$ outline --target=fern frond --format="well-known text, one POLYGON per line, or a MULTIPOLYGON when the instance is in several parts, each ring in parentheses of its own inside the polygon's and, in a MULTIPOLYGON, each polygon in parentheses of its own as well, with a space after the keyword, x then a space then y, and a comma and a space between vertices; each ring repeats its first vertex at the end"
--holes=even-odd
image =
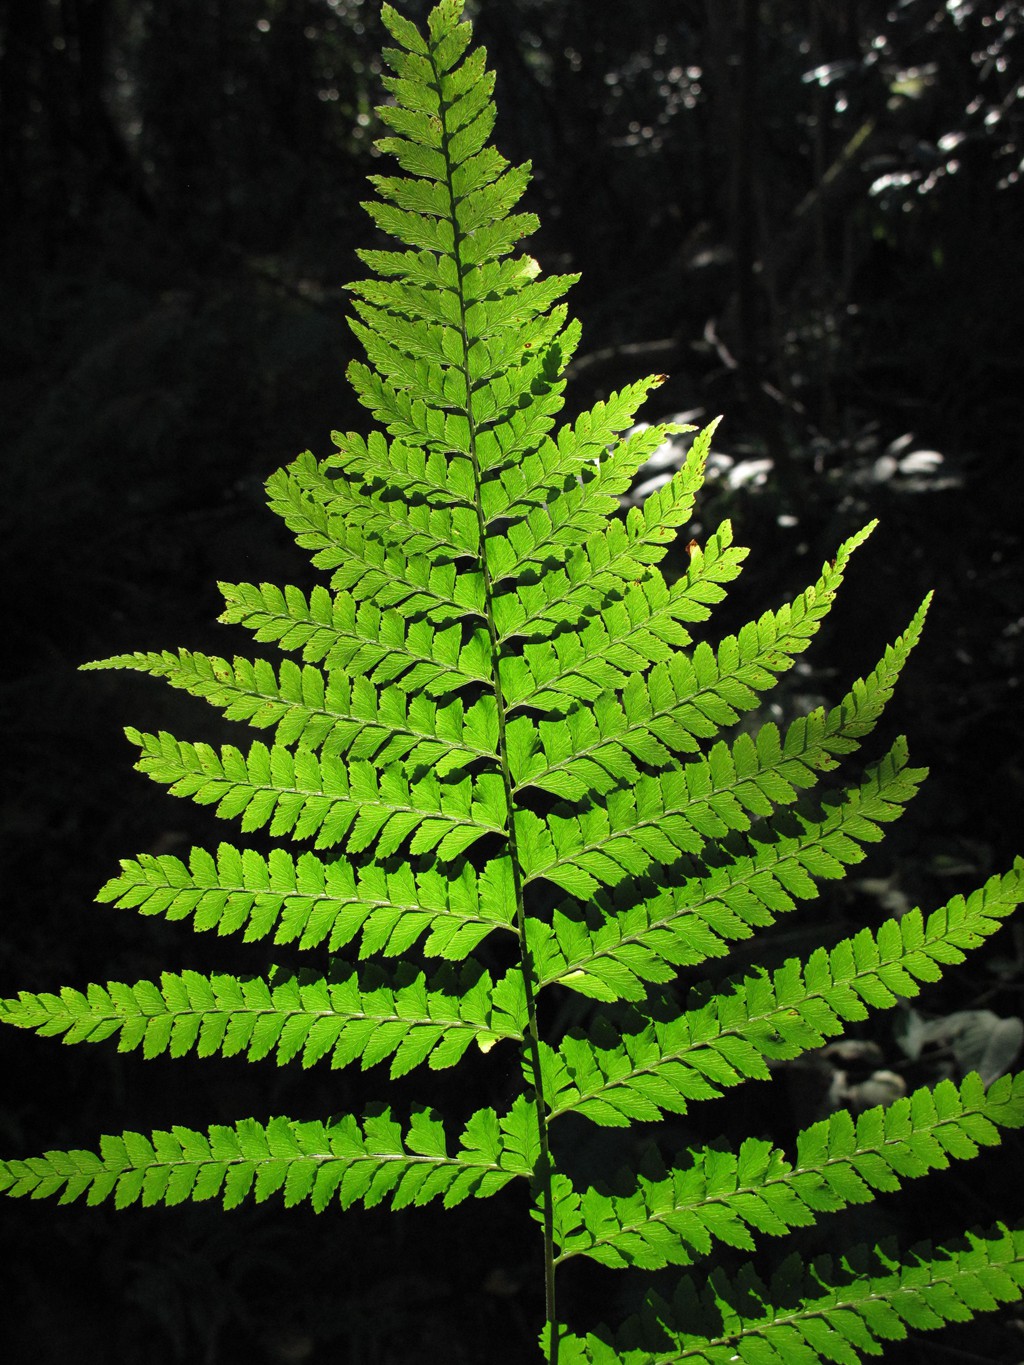
POLYGON ((314 838, 318 849, 344 844, 351 854, 374 845, 378 858, 388 857, 408 840, 412 855, 434 852, 439 859, 452 862, 485 834, 504 832, 507 821, 504 789, 498 774, 489 773, 445 783, 433 772, 412 782, 396 763, 379 772, 365 759, 346 764, 338 759, 255 742, 245 755, 235 747, 183 742, 164 732, 154 737, 129 728, 127 737, 143 751, 135 767, 155 781, 167 784, 172 795, 185 796, 203 805, 214 805, 221 818, 240 818, 244 832, 266 827, 272 835, 291 834, 297 838, 314 838))
POLYGON ((605 601, 599 615, 584 617, 577 632, 563 632, 542 643, 514 641, 514 652, 505 651, 499 661, 503 691, 508 697, 509 710, 524 707, 560 712, 570 698, 592 701, 603 692, 622 690, 635 675, 675 657, 675 650, 692 643, 692 637, 683 624, 707 620, 710 606, 724 598, 724 586, 738 575, 746 550, 732 545, 732 527, 726 521, 710 536, 703 550, 693 549, 687 573, 669 587, 660 573, 644 571, 635 581, 605 601))
POLYGON ((230 1210, 251 1195, 259 1203, 280 1191, 287 1207, 309 1200, 318 1213, 336 1200, 344 1209, 358 1202, 370 1207, 387 1200, 396 1209, 441 1197, 448 1208, 469 1196, 488 1197, 517 1177, 530 1174, 516 1145, 507 1141, 503 1126, 518 1130, 520 1122, 499 1121, 492 1110, 479 1110, 465 1125, 456 1151, 450 1155, 443 1125, 426 1110, 414 1113, 404 1134, 388 1109, 359 1121, 349 1115, 329 1123, 273 1119, 264 1125, 251 1118, 229 1126, 215 1125, 206 1134, 178 1126, 146 1136, 132 1132, 102 1138, 99 1154, 81 1150, 47 1152, 43 1157, 0 1162, 0 1190, 16 1197, 57 1197, 67 1204, 85 1195, 87 1203, 97 1205, 113 1195, 116 1206, 169 1204, 218 1198, 230 1210))
POLYGON ((224 623, 245 625, 259 642, 273 642, 285 650, 301 652, 305 662, 324 662, 328 670, 340 669, 352 676, 365 675, 378 686, 394 681, 404 689, 438 697, 468 684, 475 687, 489 679, 487 631, 482 627, 470 633, 467 641, 460 623, 436 631, 425 621, 408 622, 396 609, 382 611, 369 602, 357 604, 348 594, 333 595, 318 587, 307 598, 298 588, 279 589, 273 585, 220 584, 227 606, 220 618, 224 623))
POLYGON ((641 1000, 649 983, 671 981, 681 968, 727 954, 731 942, 747 940, 756 929, 769 927, 778 915, 793 909, 796 900, 817 896, 819 880, 842 876, 846 866, 858 863, 865 856, 861 845, 882 839, 881 824, 898 818, 917 791, 926 771, 908 768, 906 742, 900 738, 880 763, 871 768, 860 787, 824 801, 824 816, 813 817, 797 806, 792 813, 794 832, 777 831, 772 839, 750 836, 738 853, 723 842, 716 847, 712 866, 685 877, 677 886, 667 872, 658 877, 658 889, 639 901, 630 886, 621 905, 614 895, 601 890, 591 903, 591 918, 586 920, 569 904, 555 911, 550 925, 536 918, 527 922, 527 938, 537 966, 539 987, 555 982, 598 1000, 641 1000), (603 922, 592 928, 595 910, 603 922))
MULTIPOLYGON (((487 522, 510 523, 506 532, 488 535, 485 548, 492 584, 517 579, 530 566, 546 572, 598 538, 585 558, 591 561, 601 540, 622 532, 621 523, 608 521, 641 465, 658 449, 669 434, 691 429, 670 424, 639 429, 608 452, 603 446, 614 437, 614 424, 623 418, 594 411, 580 418, 577 429, 587 420, 582 432, 563 428, 556 443, 549 440, 535 456, 527 456, 501 470, 500 478, 481 484, 481 506, 487 522)), ((625 527, 629 543, 628 561, 620 545, 617 566, 609 553, 602 554, 602 585, 616 587, 662 557, 671 536, 663 527, 681 523, 689 515, 700 480, 710 427, 703 442, 695 443, 693 456, 671 482, 671 503, 666 495, 660 533, 649 512, 628 518, 625 527)), ((644 392, 663 379, 657 376, 631 388, 644 392)), ((613 404, 622 396, 616 393, 609 402, 613 404)))
POLYGON ((319 668, 283 660, 277 671, 265 660, 225 659, 181 649, 176 653, 165 651, 116 656, 85 667, 135 670, 159 678, 223 711, 226 717, 259 728, 275 728, 276 744, 318 751, 324 756, 371 760, 378 770, 400 759, 408 770, 431 766, 441 778, 479 759, 494 760, 499 749, 495 700, 486 693, 468 707, 458 697, 442 707, 425 695, 411 695, 396 687, 377 688, 366 678, 351 679, 337 671, 325 675, 319 668))
POLYGON ((628 875, 643 874, 654 862, 673 863, 680 854, 698 855, 708 840, 750 829, 754 818, 770 815, 775 806, 795 803, 798 789, 812 787, 818 774, 834 770, 839 757, 852 752, 874 727, 916 640, 928 605, 927 599, 902 637, 886 650, 883 660, 867 679, 858 680, 839 705, 829 710, 818 709, 793 721, 782 738, 773 722, 762 726, 754 740, 744 732, 729 746, 720 740, 706 758, 657 776, 644 776, 629 790, 613 790, 604 802, 577 816, 558 811, 544 820, 529 811, 516 812, 516 829, 527 881, 545 877, 576 897, 590 897, 601 884, 614 887, 628 875))
POLYGON ((306 1068, 327 1057, 335 1070, 358 1060, 364 1069, 390 1058, 392 1079, 425 1061, 435 1070, 454 1065, 474 1042, 485 1052, 501 1039, 522 1039, 525 1022, 522 981, 510 975, 496 988, 487 972, 468 962, 459 973, 447 968, 429 981, 409 968, 390 977, 379 969, 361 974, 341 966, 329 978, 284 976, 239 978, 228 974, 163 973, 159 982, 90 984, 84 992, 65 986, 59 994, 21 992, 17 998, 0 1001, 0 1022, 63 1039, 64 1043, 97 1042, 116 1036, 121 1053, 140 1047, 148 1059, 166 1052, 177 1058, 194 1050, 200 1057, 245 1055, 250 1062, 273 1054, 279 1066, 298 1058, 306 1068))
POLYGON ((199 847, 191 851, 188 866, 172 855, 143 854, 137 859, 122 860, 120 875, 107 882, 96 899, 147 915, 160 915, 175 921, 191 918, 196 932, 215 929, 220 936, 243 930, 246 942, 271 937, 276 944, 295 943, 302 949, 325 944, 333 953, 361 938, 360 956, 398 956, 425 934, 424 953, 461 961, 496 929, 515 932, 515 901, 511 866, 507 858, 492 859, 479 874, 467 861, 442 870, 428 866, 418 872, 408 864, 370 865, 358 869, 341 857, 325 862, 307 851, 296 858, 278 848, 264 856, 251 849, 240 850, 222 843, 214 856, 199 847))
MULTIPOLYGON (((476 356, 467 354, 463 337, 454 329, 433 329, 357 302, 356 309, 371 325, 363 325, 350 318, 350 325, 371 362, 373 371, 354 363, 348 372, 359 397, 368 405, 379 405, 385 395, 401 395, 401 413, 414 413, 420 405, 425 411, 465 412, 469 397, 466 369, 482 386, 473 394, 489 412, 491 422, 507 412, 509 391, 508 365, 513 356, 535 347, 540 355, 559 337, 567 318, 561 305, 545 316, 533 319, 498 341, 476 343, 476 356), (383 382, 378 376, 391 375, 394 381, 383 382)), ((378 205, 375 216, 393 223, 400 221, 398 212, 378 205)), ((512 229, 513 240, 525 234, 530 220, 524 216, 512 229)), ((386 423, 395 435, 406 435, 408 421, 398 425, 386 423)), ((525 389, 527 365, 518 379, 525 389)), ((425 230, 426 237, 435 237, 434 227, 425 230)))
POLYGON ((660 575, 650 575, 625 592, 620 600, 608 603, 600 617, 590 617, 577 634, 568 632, 543 643, 517 643, 513 651, 506 650, 499 661, 503 692, 508 697, 508 710, 528 709, 561 713, 571 699, 593 700, 603 693, 622 689, 634 674, 673 657, 673 647, 683 647, 692 639, 668 609, 672 595, 660 575))
MULTIPOLYGON (((434 563, 448 563, 465 555, 479 555, 480 542, 479 524, 474 510, 462 503, 449 506, 436 499, 417 501, 410 490, 387 489, 388 497, 378 496, 370 483, 331 476, 308 451, 267 480, 268 505, 281 516, 301 547, 314 551, 312 562, 318 568, 332 570, 344 565, 346 558, 338 539, 354 526, 411 556, 422 556, 434 563)), ((332 579, 332 588, 340 585, 332 579)))
MULTIPOLYGON (((605 530, 590 534, 568 558, 563 568, 547 568, 536 580, 495 596, 493 607, 499 640, 504 644, 549 637, 563 626, 566 619, 583 619, 623 596, 629 585, 638 586, 650 575, 650 567, 661 559, 674 535, 671 528, 688 518, 695 495, 703 480, 702 460, 707 451, 695 443, 693 462, 688 461, 653 502, 661 504, 652 513, 653 501, 649 498, 642 511, 633 507, 625 522, 609 521, 605 530)), ((698 554, 692 561, 687 586, 692 593, 705 579, 701 571, 715 563, 698 554)), ((671 592, 666 602, 675 608, 671 615, 691 619, 694 612, 681 593, 674 602, 671 592)), ((653 429, 639 433, 637 439, 651 437, 651 451, 661 442, 660 432, 653 429)), ((697 593, 699 599, 706 597, 706 590, 697 593)))
POLYGON ((686 573, 670 586, 665 610, 670 619, 680 622, 693 623, 706 621, 711 616, 711 607, 721 602, 726 596, 724 585, 736 579, 749 552, 747 548, 733 545, 731 522, 725 521, 711 533, 703 547, 693 542, 686 546, 689 562, 686 573))
POLYGON ((866 928, 830 949, 817 948, 805 964, 792 957, 773 973, 748 977, 667 1023, 649 1023, 637 1033, 617 1035, 602 1019, 590 1039, 569 1035, 557 1049, 542 1052, 553 1101, 551 1116, 577 1111, 599 1124, 617 1126, 659 1118, 663 1112, 685 1113, 691 1101, 718 1097, 726 1086, 769 1077, 769 1061, 791 1059, 841 1033, 847 1022, 866 1018, 869 1008, 890 1008, 901 997, 916 997, 923 982, 938 981, 945 966, 963 961, 964 952, 998 929, 1003 919, 1024 899, 1024 860, 1018 860, 1009 874, 995 876, 967 899, 959 895, 924 919, 918 908, 883 924, 875 935, 866 928))
POLYGON ((465 374, 483 389, 495 377, 506 372, 511 361, 534 348, 541 354, 560 335, 567 319, 564 305, 557 305, 545 313, 519 314, 501 324, 481 305, 480 310, 489 325, 487 338, 478 338, 470 345, 460 317, 454 326, 437 326, 373 305, 358 297, 353 305, 362 322, 349 322, 378 373, 398 376, 407 394, 415 401, 434 402, 443 391, 452 409, 466 411, 468 391, 465 374))
POLYGON ((459 572, 453 564, 437 565, 427 558, 408 558, 397 549, 385 548, 378 539, 353 528, 335 528, 333 536, 340 565, 332 576, 332 587, 349 593, 356 603, 370 602, 383 611, 398 607, 405 615, 426 620, 437 628, 468 618, 486 621, 482 574, 478 572, 459 572))
MULTIPOLYGON (((553 416, 562 408, 564 384, 560 373, 579 343, 580 328, 571 322, 551 344, 522 363, 474 393, 474 412, 480 437, 492 436, 495 449, 508 458, 518 451, 530 451, 550 429, 553 416)), ((466 419, 445 409, 411 398, 402 387, 387 383, 369 368, 353 361, 346 373, 361 400, 399 441, 406 441, 420 449, 413 458, 417 469, 427 455, 464 450, 468 440, 466 419)), ((355 435, 351 432, 335 440, 344 448, 328 467, 353 468, 346 450, 355 435)), ((522 261, 524 279, 532 276, 532 262, 522 261)), ((359 460, 354 472, 371 468, 359 460)))
MULTIPOLYGON (((771 686, 807 646, 832 603, 850 553, 870 533, 871 527, 845 543, 816 584, 779 611, 766 613, 736 636, 726 637, 715 650, 702 641, 690 654, 672 653, 667 662, 656 664, 647 677, 634 673, 622 688, 621 697, 610 693, 598 694, 589 705, 574 706, 556 721, 538 723, 531 742, 519 741, 519 752, 529 751, 513 774, 518 788, 533 785, 573 801, 592 793, 606 795, 618 782, 637 780, 634 758, 647 765, 664 766, 675 754, 698 752, 702 743, 758 704, 757 691, 771 686)), ((523 721, 516 722, 520 732, 526 728, 523 721)))
POLYGON ((974 1072, 957 1087, 950 1079, 854 1117, 843 1109, 797 1134, 795 1165, 767 1141, 748 1137, 736 1152, 709 1147, 689 1154, 687 1164, 658 1178, 639 1177, 631 1194, 603 1193, 593 1187, 578 1195, 562 1176, 556 1229, 561 1261, 581 1254, 617 1269, 631 1264, 646 1269, 688 1265, 709 1253, 715 1241, 747 1250, 755 1249, 754 1233, 782 1236, 794 1228, 812 1226, 818 1215, 873 1200, 877 1193, 898 1191, 902 1180, 948 1167, 950 1159, 971 1159, 981 1147, 999 1144, 999 1127, 1014 1129, 1024 1125, 1024 1075, 1002 1076, 987 1090, 974 1072))
MULTIPOLYGON (((393 490, 400 489, 406 500, 428 499, 431 505, 453 510, 453 514, 462 509, 471 513, 475 522, 475 484, 469 452, 462 449, 466 442, 457 419, 449 416, 442 419, 435 436, 435 442, 441 449, 396 438, 390 444, 382 433, 375 431, 365 437, 357 433, 333 433, 338 452, 325 463, 325 471, 336 469, 349 479, 367 484, 383 483, 393 497, 393 490)), ((478 533, 474 550, 479 548, 478 533)))
POLYGON ((1007 1233, 962 1250, 786 1271, 767 1290, 747 1268, 733 1284, 712 1267, 667 1304, 651 1293, 624 1332, 575 1337, 557 1329, 556 1263, 576 1258, 653 1273, 790 1232, 997 1143, 1002 1129, 1024 1127, 1024 1076, 944 1083, 858 1117, 838 1113, 799 1132, 791 1155, 754 1136, 686 1153, 668 1170, 651 1154, 609 1187, 578 1188, 561 1172, 560 1141, 574 1142, 570 1113, 611 1128, 655 1120, 754 1079, 941 978, 1024 900, 1024 863, 925 917, 918 909, 766 971, 746 954, 678 999, 676 977, 726 954, 857 863, 920 784, 902 738, 866 774, 840 786, 836 771, 874 729, 920 632, 928 600, 878 664, 837 705, 760 729, 739 724, 813 640, 870 525, 844 543, 808 590, 723 638, 705 627, 745 561, 728 522, 700 534, 666 575, 662 563, 702 484, 716 423, 695 434, 681 467, 636 507, 622 505, 640 469, 683 425, 638 421, 641 406, 665 376, 642 377, 567 420, 565 372, 582 334, 563 302, 575 275, 547 276, 519 244, 537 221, 520 207, 531 173, 491 147, 494 79, 456 0, 439 0, 421 31, 387 4, 382 151, 396 162, 371 178, 370 219, 392 241, 357 254, 374 277, 350 283, 351 327, 364 352, 347 376, 379 430, 337 433, 328 459, 303 454, 267 482, 269 501, 330 586, 224 585, 224 620, 291 658, 228 658, 187 650, 123 654, 91 666, 146 672, 262 734, 218 747, 129 729, 141 772, 261 838, 311 844, 320 852, 220 847, 126 859, 98 899, 215 933, 321 950, 312 972, 290 965, 259 977, 187 970, 0 1000, 0 1022, 73 1043, 107 1041, 150 1057, 216 1056, 427 1074, 497 1048, 505 1113, 477 1109, 455 1141, 427 1107, 398 1122, 387 1107, 314 1124, 285 1118, 103 1138, 100 1149, 0 1162, 0 1193, 131 1205, 283 1195, 286 1204, 455 1204, 524 1178, 543 1237, 548 1361, 563 1364, 854 1365, 858 1352, 1018 1296, 1024 1281, 1024 1236, 1007 1233), (585 1030, 570 1026, 582 1013, 552 985, 612 1004, 585 1030))
MULTIPOLYGON (((488 317, 486 281, 473 288, 473 269, 486 278, 521 238, 537 226, 532 214, 510 214, 525 187, 528 167, 508 169, 485 145, 494 121, 490 76, 482 74, 482 62, 473 54, 460 67, 442 73, 431 64, 429 73, 401 57, 402 75, 393 86, 401 105, 381 107, 380 115, 399 135, 399 149, 414 178, 384 177, 377 185, 389 202, 364 205, 379 226, 416 253, 419 278, 408 287, 417 293, 431 288, 456 292, 458 307, 449 319, 457 325, 423 323, 420 308, 378 306, 357 295, 357 309, 364 321, 352 323, 365 348, 371 367, 354 362, 348 373, 359 398, 396 437, 435 442, 444 428, 446 410, 467 412, 471 385, 475 429, 504 421, 543 372, 549 349, 558 347, 565 322, 562 308, 522 313, 502 308, 500 321, 488 317), (467 306, 478 308, 470 323, 467 306), (444 106, 443 121, 435 115, 444 106)), ((524 262, 517 275, 525 287, 535 272, 524 262)), ((389 264, 376 253, 367 261, 379 269, 389 264)), ((506 284, 516 281, 515 267, 505 273, 506 284)), ((389 253, 394 259, 410 253, 389 253)))
MULTIPOLYGON (((511 320, 532 318, 547 312, 579 278, 576 274, 551 275, 538 279, 535 264, 528 258, 519 258, 467 272, 465 293, 468 301, 467 331, 483 339, 502 334, 511 320)), ((403 253, 363 252, 363 260, 378 267, 378 274, 400 274, 400 280, 372 279, 350 283, 347 290, 372 304, 391 313, 438 324, 457 326, 461 323, 460 293, 455 282, 435 257, 425 253, 403 253)), ((509 164, 497 154, 492 166, 509 164)), ((478 165, 477 175, 486 173, 478 165)))
MULTIPOLYGON (((644 461, 634 462, 629 451, 624 452, 617 438, 635 424, 636 413, 649 394, 665 381, 663 375, 652 375, 624 386, 558 430, 557 435, 539 443, 535 452, 521 461, 515 459, 516 451, 505 451, 493 436, 484 442, 482 468, 492 475, 480 490, 487 524, 500 517, 512 521, 526 520, 538 509, 560 500, 562 492, 576 493, 582 479, 593 489, 595 476, 604 471, 613 471, 617 480, 624 480, 623 493, 644 461)), ((590 525, 590 530, 603 530, 609 514, 616 510, 619 504, 603 500, 607 495, 599 482, 596 489, 603 497, 594 506, 603 513, 590 525)))
POLYGON ((733 1282, 717 1271, 700 1290, 687 1279, 670 1302, 651 1294, 641 1313, 613 1339, 611 1333, 560 1336, 558 1360, 568 1365, 736 1365, 763 1365, 763 1361, 811 1365, 823 1359, 856 1365, 862 1353, 878 1356, 884 1342, 904 1340, 909 1333, 936 1329, 952 1322, 962 1322, 1020 1298, 1024 1283, 1024 1232, 1001 1227, 996 1235, 982 1237, 968 1231, 961 1246, 936 1250, 923 1244, 899 1262, 890 1250, 855 1248, 838 1261, 822 1256, 806 1267, 797 1256, 789 1257, 767 1287, 748 1266, 733 1282))

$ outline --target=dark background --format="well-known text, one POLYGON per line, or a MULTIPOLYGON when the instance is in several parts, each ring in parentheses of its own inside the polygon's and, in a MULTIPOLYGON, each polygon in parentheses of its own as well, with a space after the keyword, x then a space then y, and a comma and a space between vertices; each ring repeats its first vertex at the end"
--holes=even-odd
MULTIPOLYGON (((809 583, 843 536, 872 516, 881 520, 808 664, 781 692, 782 718, 841 692, 871 667, 930 586, 939 591, 925 640, 911 660, 886 733, 904 730, 933 777, 881 853, 829 905, 795 921, 798 950, 918 901, 927 909, 1003 870, 1022 848, 1021 587, 1024 25, 1016 6, 991 0, 629 0, 483 0, 469 9, 498 73, 498 146, 535 166, 528 202, 544 225, 529 247, 547 270, 582 270, 571 304, 585 325, 568 401, 576 411, 644 372, 671 376, 644 416, 726 414, 696 536, 728 514, 753 555, 718 625, 729 629, 809 583)), ((124 724, 200 736, 204 709, 131 674, 77 674, 77 664, 121 651, 173 647, 247 652, 247 639, 217 626, 216 579, 298 580, 303 558, 261 504, 263 479, 302 447, 328 453, 330 428, 367 427, 342 374, 353 349, 340 285, 361 272, 352 252, 373 239, 358 202, 374 169, 381 29, 375 7, 355 0, 0 0, 0 179, 3 255, 0 301, 0 518, 9 659, 0 677, 5 758, 0 993, 150 976, 184 966, 260 970, 254 951, 90 904, 121 856, 207 844, 225 832, 132 772, 124 724)), ((510 1362, 530 1359, 539 1314, 532 1234, 515 1191, 451 1214, 285 1214, 277 1204, 223 1215, 204 1207, 124 1213, 5 1202, 0 1230, 8 1362, 231 1365, 235 1362, 510 1362)), ((152 1061, 16 1035, 5 1039, 0 1148, 6 1156, 92 1144, 100 1131, 356 1108, 383 1083, 228 1063, 152 1061)), ((1012 1144, 838 1234, 915 1236, 918 1207, 956 1227, 1021 1217, 1020 1150, 1012 1144)), ((928 1020, 980 1009, 1012 1022, 1020 1013, 1022 941, 1010 926, 920 1006, 928 1020)), ((909 1360, 1019 1361, 1024 1348, 1014 1312, 908 1347, 909 1360)), ((911 1084, 963 1069, 952 1044, 908 1060, 881 1016, 847 1082, 887 1069, 911 1084)), ((736 1103, 736 1123, 784 1134, 814 1111, 799 1078, 736 1103)), ((601 1315, 619 1281, 572 1273, 565 1286, 601 1315)), ((822 1057, 813 1083, 834 1081, 839 1063, 822 1057)))

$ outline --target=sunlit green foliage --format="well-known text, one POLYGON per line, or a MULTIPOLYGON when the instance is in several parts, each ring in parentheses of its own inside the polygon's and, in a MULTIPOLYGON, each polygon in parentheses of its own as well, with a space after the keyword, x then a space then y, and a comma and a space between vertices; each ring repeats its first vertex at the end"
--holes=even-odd
POLYGON ((349 378, 379 428, 339 434, 328 460, 305 455, 269 480, 270 503, 328 578, 327 587, 224 584, 225 617, 286 657, 229 660, 190 651, 127 654, 98 664, 157 675, 264 736, 222 747, 129 729, 141 772, 263 841, 126 860, 99 900, 227 935, 328 950, 307 973, 279 969, 264 977, 165 971, 160 979, 30 994, 0 1002, 3 1021, 72 1043, 116 1039, 120 1050, 369 1068, 387 1063, 391 1077, 456 1066, 473 1048, 519 1078, 504 1112, 481 1106, 461 1125, 427 1107, 301 1122, 284 1118, 102 1138, 98 1152, 68 1151, 0 1163, 0 1186, 11 1194, 127 1204, 282 1197, 317 1209, 483 1198, 518 1180, 541 1226, 549 1362, 846 1361, 915 1330, 961 1319, 1019 1294, 1024 1268, 1020 1234, 1005 1232, 901 1262, 880 1251, 803 1271, 790 1259, 767 1289, 749 1269, 733 1280, 703 1266, 667 1303, 652 1291, 636 1321, 579 1337, 560 1325, 554 1267, 572 1257, 642 1271, 701 1264, 720 1244, 745 1250, 978 1152, 1024 1121, 1024 1078, 947 1081, 853 1118, 842 1111, 799 1132, 793 1156, 756 1136, 645 1162, 610 1188, 578 1181, 558 1138, 570 1113, 611 1129, 656 1122, 752 1081, 932 982, 996 929, 1024 896, 1024 863, 927 915, 917 909, 775 967, 712 976, 683 993, 678 973, 718 960, 857 863, 921 783, 901 738, 847 785, 833 777, 874 729, 923 626, 926 602, 876 666, 838 702, 780 726, 739 724, 809 645, 870 527, 841 545, 812 588, 713 644, 705 624, 744 560, 726 523, 690 549, 687 571, 669 581, 658 567, 700 492, 713 426, 695 436, 685 465, 639 508, 619 512, 634 475, 677 426, 637 426, 636 414, 660 375, 631 385, 561 425, 565 368, 579 337, 560 300, 573 278, 547 277, 516 248, 536 220, 515 210, 530 176, 491 147, 493 81, 454 0, 441 0, 423 33, 386 5, 393 40, 381 147, 405 174, 374 176, 370 216, 401 248, 362 252, 373 277, 353 284, 354 330, 367 354, 349 378), (588 1025, 555 1029, 546 1000, 587 997, 588 1025))

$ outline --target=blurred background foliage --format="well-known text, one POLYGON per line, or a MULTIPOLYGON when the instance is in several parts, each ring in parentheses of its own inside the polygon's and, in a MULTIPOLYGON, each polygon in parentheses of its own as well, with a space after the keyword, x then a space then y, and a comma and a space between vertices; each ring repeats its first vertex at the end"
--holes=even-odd
MULTIPOLYGON (((529 201, 544 225, 530 247, 548 270, 582 270, 572 303, 586 325, 569 401, 578 410, 643 372, 669 374, 648 415, 726 413, 697 535, 728 514, 754 553, 722 629, 800 589, 853 526, 881 517, 821 644, 775 704, 780 717, 835 697, 875 660, 931 585, 940 590, 929 630, 892 709, 934 777, 879 861, 829 908, 832 933, 916 900, 930 906, 1002 867, 1021 847, 1022 431, 1024 427, 1024 19, 1018 5, 989 0, 478 0, 467 7, 498 71, 499 146, 535 166, 529 201)), ((342 376, 352 348, 340 285, 361 271, 352 252, 372 235, 358 204, 373 169, 382 32, 376 6, 356 0, 0 0, 0 431, 4 484, 0 520, 9 661, 0 680, 6 755, 0 991, 150 975, 165 967, 239 965, 239 952, 88 904, 121 856, 211 840, 210 822, 129 772, 123 723, 219 734, 200 708, 127 675, 76 675, 77 663, 123 650, 177 646, 246 652, 247 640, 214 627, 217 578, 303 579, 303 560, 261 505, 262 479, 304 445, 326 454, 331 428, 364 425, 342 376)), ((340 1225, 264 1208, 221 1220, 203 1208, 122 1215, 5 1207, 0 1244, 12 1273, 6 1361, 275 1362, 519 1361, 528 1357, 536 1304, 515 1201, 493 1201, 485 1247, 472 1209, 444 1219, 357 1215, 340 1225)), ((215 1121, 280 1110, 307 1116, 359 1103, 358 1085, 209 1063, 168 1066, 5 1037, 4 1152, 91 1143, 100 1127, 215 1121)), ((950 1036, 941 1020, 984 1008, 1002 1028, 1019 1013, 1021 937, 1011 929, 914 1023, 916 1038, 950 1036)), ((1003 1215, 1007 1168, 997 1163, 950 1197, 1003 1215)), ((1019 1359, 1013 1315, 969 1339, 973 1359, 1019 1359)), ((884 1020, 866 1076, 920 1069, 884 1020)), ((858 1079, 829 1058, 818 1068, 845 1103, 858 1079)), ((642 482, 665 478, 682 452, 668 450, 642 482)), ((939 1360, 943 1348, 927 1340, 907 1358, 939 1360)), ((821 936, 820 910, 796 932, 821 936)), ((924 1066, 957 1065, 953 1046, 924 1066)))

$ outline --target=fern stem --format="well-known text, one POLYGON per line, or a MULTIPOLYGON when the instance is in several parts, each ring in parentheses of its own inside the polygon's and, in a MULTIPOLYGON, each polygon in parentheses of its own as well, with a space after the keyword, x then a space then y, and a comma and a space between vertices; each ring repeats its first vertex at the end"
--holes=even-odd
POLYGON ((527 943, 525 893, 513 817, 515 789, 509 764, 506 737, 507 718, 499 667, 500 642, 495 619, 493 585, 485 553, 486 523, 480 493, 482 478, 477 446, 477 430, 473 404, 472 377, 469 364, 470 342, 464 281, 464 265, 460 249, 463 238, 454 210, 456 199, 449 148, 450 136, 444 117, 448 107, 443 95, 441 78, 431 49, 430 58, 441 100, 440 109, 447 185, 452 205, 453 247, 458 285, 459 328, 462 345, 462 372, 465 385, 469 451, 472 465, 479 539, 479 562, 484 585, 485 616, 491 652, 491 684, 496 706, 498 737, 497 753, 508 811, 508 851, 512 870, 520 960, 528 1022, 524 1037, 524 1048, 533 1080, 539 1154, 535 1174, 540 1186, 543 1244, 545 1300, 549 1365, 558 1365, 558 1329, 556 1311, 554 1200, 548 1128, 548 1102, 543 1089, 536 990, 537 980, 527 943))
MULTIPOLYGON (((480 560, 484 582, 487 627, 491 644, 492 686, 496 704, 498 733, 498 754, 508 813, 508 850, 512 870, 520 960, 528 1020, 524 1036, 524 1045, 533 1079, 539 1151, 536 1173, 540 1183, 544 1261, 545 1311, 548 1325, 549 1365, 558 1365, 558 1331, 556 1315, 554 1208, 548 1125, 548 1102, 543 1090, 536 991, 537 980, 527 942, 525 895, 513 816, 515 790, 509 765, 506 740, 506 712, 499 673, 499 640, 494 618, 492 584, 483 549, 485 524, 481 503, 478 495, 476 501, 481 547, 480 560)), ((480 470, 477 455, 468 359, 463 367, 467 388, 467 411, 470 449, 476 486, 479 490, 480 470)), ((460 324, 465 354, 468 358, 468 342, 460 260, 459 290, 460 324)), ((455 251, 458 260, 459 237, 456 231, 455 251)))

